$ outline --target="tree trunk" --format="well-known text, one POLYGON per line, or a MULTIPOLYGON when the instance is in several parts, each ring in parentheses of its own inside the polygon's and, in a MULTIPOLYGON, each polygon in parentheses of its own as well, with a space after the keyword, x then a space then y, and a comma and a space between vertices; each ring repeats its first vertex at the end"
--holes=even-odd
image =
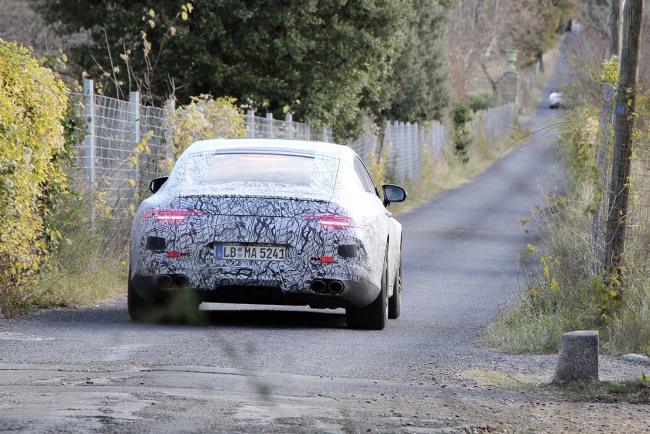
MULTIPOLYGON (((609 154, 608 156, 613 92, 612 86, 602 84, 602 102, 600 120, 600 131, 601 135, 600 142, 596 149, 595 161, 599 174, 599 186, 601 193, 600 198, 596 199, 592 225, 592 239, 594 255, 593 262, 593 273, 598 274, 605 263, 605 249, 604 240, 605 220, 606 216, 604 210, 607 206, 607 198, 604 192, 606 187, 609 161, 609 154)), ((609 23, 608 49, 605 58, 609 59, 613 56, 619 56, 620 35, 620 0, 611 0, 609 23)))
POLYGON ((606 58, 610 58, 613 54, 614 55, 618 56, 620 49, 620 30, 619 26, 620 20, 620 0, 611 0, 611 4, 609 22, 609 27, 608 50, 606 58))

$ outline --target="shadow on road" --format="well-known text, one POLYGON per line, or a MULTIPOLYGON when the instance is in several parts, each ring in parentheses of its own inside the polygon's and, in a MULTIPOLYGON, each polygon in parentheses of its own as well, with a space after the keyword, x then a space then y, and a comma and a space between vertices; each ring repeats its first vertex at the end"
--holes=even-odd
POLYGON ((257 309, 249 310, 214 310, 210 309, 201 311, 201 321, 200 325, 207 326, 216 326, 260 328, 347 328, 346 320, 344 315, 340 313, 333 313, 314 311, 302 311, 268 310, 257 309))

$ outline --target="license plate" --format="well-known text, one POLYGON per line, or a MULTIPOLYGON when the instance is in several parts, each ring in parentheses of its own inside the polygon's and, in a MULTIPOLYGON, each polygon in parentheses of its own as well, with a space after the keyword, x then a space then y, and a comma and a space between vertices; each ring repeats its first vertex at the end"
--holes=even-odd
POLYGON ((285 260, 286 254, 286 247, 282 246, 253 245, 222 244, 224 245, 217 245, 215 249, 215 256, 217 259, 232 260, 253 260, 276 261, 281 261, 285 260))

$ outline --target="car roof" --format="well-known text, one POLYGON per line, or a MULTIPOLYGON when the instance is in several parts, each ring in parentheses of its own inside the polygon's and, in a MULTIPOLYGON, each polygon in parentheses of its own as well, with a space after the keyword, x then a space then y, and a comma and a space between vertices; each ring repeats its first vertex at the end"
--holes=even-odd
POLYGON ((184 153, 190 154, 214 151, 227 153, 240 151, 255 152, 266 152, 297 155, 320 156, 326 156, 340 159, 347 155, 355 155, 354 150, 347 146, 324 142, 295 140, 265 139, 212 139, 208 140, 197 141, 187 148, 184 153))

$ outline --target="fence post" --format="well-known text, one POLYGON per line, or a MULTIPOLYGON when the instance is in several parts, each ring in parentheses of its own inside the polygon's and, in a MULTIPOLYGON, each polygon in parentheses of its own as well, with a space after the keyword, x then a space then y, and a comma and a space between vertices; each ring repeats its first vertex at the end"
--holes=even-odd
POLYGON ((96 154, 95 127, 95 109, 94 86, 94 80, 83 79, 83 95, 84 113, 83 113, 86 132, 84 139, 83 153, 84 159, 83 163, 84 175, 90 187, 91 219, 91 228, 95 228, 96 215, 95 204, 96 172, 95 168, 96 154))
POLYGON ((422 163, 423 159, 422 148, 420 138, 420 131, 419 124, 415 122, 414 126, 415 134, 415 142, 414 155, 416 156, 415 161, 416 176, 412 177, 414 179, 421 176, 422 170, 422 163))
POLYGON ((311 140, 311 126, 310 121, 309 119, 305 119, 305 140, 311 140))
POLYGON ((328 132, 326 127, 322 127, 324 128, 321 128, 321 141, 326 142, 328 142, 328 132))
POLYGON ((376 157, 378 160, 386 147, 391 141, 392 128, 392 122, 388 120, 384 121, 383 130, 383 135, 380 136, 381 141, 378 141, 377 144, 379 146, 375 146, 374 152, 376 155, 376 157))
POLYGON ((95 181, 95 113, 94 90, 94 80, 84 79, 83 84, 84 119, 86 130, 86 134, 84 137, 84 163, 85 175, 91 186, 94 189, 95 181))
POLYGON ((287 126, 288 133, 288 137, 286 138, 293 139, 294 137, 293 124, 292 115, 289 111, 285 116, 285 122, 287 126))
POLYGON ((168 166, 165 170, 166 172, 170 170, 175 158, 174 159, 173 128, 173 121, 175 110, 175 101, 172 97, 166 101, 165 106, 165 115, 166 121, 164 137, 165 141, 165 157, 167 161, 168 166))
MULTIPOLYGON (((140 125, 140 96, 139 91, 131 91, 129 94, 129 103, 128 107, 129 113, 129 123, 131 131, 131 140, 134 148, 140 141, 141 136, 140 125)), ((140 169, 142 164, 141 159, 143 156, 139 152, 136 154, 137 158, 137 162, 134 168, 135 182, 136 182, 135 193, 140 193, 140 184, 141 178, 140 169)))
POLYGON ((266 114, 267 128, 268 138, 274 138, 273 119, 273 115, 271 112, 267 112, 266 114))
POLYGON ((249 109, 246 114, 246 118, 247 136, 249 138, 255 138, 255 113, 253 109, 249 109))

